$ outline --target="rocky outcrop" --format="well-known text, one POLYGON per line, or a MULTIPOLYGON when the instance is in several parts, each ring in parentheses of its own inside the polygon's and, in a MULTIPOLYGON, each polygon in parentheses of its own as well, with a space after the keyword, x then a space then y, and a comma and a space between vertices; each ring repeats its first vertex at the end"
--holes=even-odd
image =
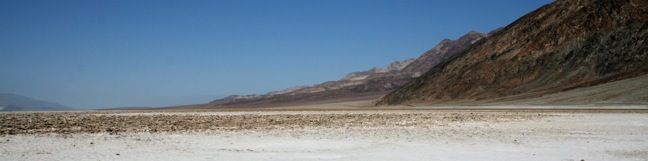
POLYGON ((379 101, 378 105, 395 104, 424 104, 445 102, 479 100, 502 98, 517 99, 533 97, 630 78, 648 73, 648 1, 642 0, 559 0, 528 14, 485 39, 476 43, 465 51, 451 57, 447 61, 432 68, 419 78, 388 94, 379 101))
POLYGON ((476 32, 470 32, 456 40, 444 40, 432 49, 426 52, 419 57, 400 61, 396 61, 390 64, 385 68, 375 68, 365 71, 349 73, 341 79, 336 81, 330 81, 311 86, 291 88, 286 90, 271 92, 261 95, 246 95, 242 96, 236 95, 212 101, 204 107, 258 107, 281 106, 288 105, 341 100, 373 99, 381 96, 401 86, 420 75, 434 66, 449 59, 454 55, 464 50, 469 46, 487 35, 476 32))

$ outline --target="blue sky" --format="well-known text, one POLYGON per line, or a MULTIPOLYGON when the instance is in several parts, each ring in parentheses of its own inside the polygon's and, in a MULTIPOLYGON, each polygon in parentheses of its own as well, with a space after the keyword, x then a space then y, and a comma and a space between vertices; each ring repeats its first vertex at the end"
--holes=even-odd
POLYGON ((486 32, 506 25, 527 13, 552 1, 546 0, 491 0, 487 1, 459 0, 245 0, 219 1, 112 0, 44 1, 21 0, 2 0, 0 4, 0 93, 13 93, 61 103, 69 106, 85 108, 135 106, 160 106, 201 103, 232 94, 245 94, 262 93, 294 86, 315 84, 323 81, 340 79, 345 73, 369 69, 375 66, 384 66, 395 60, 417 57, 444 38, 454 39, 471 30, 486 32))

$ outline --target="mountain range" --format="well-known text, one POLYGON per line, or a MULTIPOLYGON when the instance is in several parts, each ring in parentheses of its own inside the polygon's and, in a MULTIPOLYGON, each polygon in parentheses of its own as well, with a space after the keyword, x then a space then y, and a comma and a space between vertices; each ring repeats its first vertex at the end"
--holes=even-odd
POLYGON ((433 48, 416 58, 393 62, 385 68, 373 68, 369 70, 350 73, 341 79, 310 86, 297 87, 258 95, 233 95, 201 105, 184 107, 201 108, 261 107, 270 107, 338 102, 360 100, 375 100, 375 105, 384 105, 475 104, 602 104, 607 103, 620 104, 648 104, 648 56, 648 1, 642 0, 558 0, 544 6, 522 17, 505 27, 497 29, 488 33, 470 32, 455 40, 444 39, 433 48))
POLYGON ((348 74, 340 80, 326 82, 311 86, 306 86, 291 88, 279 91, 275 91, 260 95, 234 95, 215 100, 200 107, 264 107, 298 105, 359 100, 376 99, 395 89, 400 87, 411 80, 420 76, 432 67, 448 59, 464 50, 472 44, 487 36, 487 34, 472 31, 467 33, 456 40, 445 39, 433 48, 427 51, 417 58, 413 58, 399 61, 395 61, 384 68, 380 68, 376 67, 365 71, 353 72, 348 74))
POLYGON ((8 93, 0 93, 0 111, 51 111, 64 110, 68 110, 69 108, 63 105, 56 103, 39 100, 32 98, 20 95, 8 93))
MULTIPOLYGON (((526 15, 504 28, 474 44, 464 51, 455 55, 447 61, 434 67, 418 78, 380 99, 377 105, 414 104, 426 104, 468 102, 488 103, 532 99, 603 85, 606 90, 597 90, 601 92, 617 89, 607 83, 643 76, 648 72, 648 1, 642 0, 560 0, 544 6, 526 15)), ((619 91, 595 98, 600 101, 613 98, 635 97, 634 103, 648 103, 648 94, 644 83, 626 83, 628 91, 619 91)), ((592 103, 592 101, 583 101, 598 93, 572 93, 569 101, 565 99, 555 99, 550 102, 539 102, 540 104, 555 103, 559 104, 566 103, 571 104, 592 103)), ((636 79, 636 81, 644 81, 647 79, 636 79)))

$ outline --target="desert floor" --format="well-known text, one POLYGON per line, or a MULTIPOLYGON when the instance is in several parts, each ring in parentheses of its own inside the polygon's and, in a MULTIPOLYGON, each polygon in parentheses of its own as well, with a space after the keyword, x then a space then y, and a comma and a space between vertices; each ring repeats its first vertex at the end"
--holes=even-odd
POLYGON ((648 112, 643 110, 458 110, 361 110, 311 111, 289 110, 265 111, 157 112, 126 112, 122 111, 78 112, 0 113, 0 160, 12 161, 29 160, 253 160, 354 160, 429 160, 448 161, 467 160, 471 161, 516 160, 532 161, 571 160, 601 161, 648 160, 648 112))

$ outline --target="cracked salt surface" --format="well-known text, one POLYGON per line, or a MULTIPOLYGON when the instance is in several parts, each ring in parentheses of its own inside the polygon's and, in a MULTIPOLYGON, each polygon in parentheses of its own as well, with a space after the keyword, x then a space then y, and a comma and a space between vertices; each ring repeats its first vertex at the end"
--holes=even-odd
POLYGON ((114 136, 106 133, 50 134, 27 134, 0 136, 0 160, 134 160, 251 160, 379 160, 448 160, 469 160, 473 161, 512 160, 538 161, 555 160, 595 161, 600 160, 635 161, 648 160, 648 114, 607 114, 603 113, 585 114, 560 114, 535 120, 500 121, 448 122, 432 126, 412 127, 388 126, 356 127, 307 127, 295 129, 277 129, 266 131, 246 130, 248 131, 210 132, 121 133, 114 136))

